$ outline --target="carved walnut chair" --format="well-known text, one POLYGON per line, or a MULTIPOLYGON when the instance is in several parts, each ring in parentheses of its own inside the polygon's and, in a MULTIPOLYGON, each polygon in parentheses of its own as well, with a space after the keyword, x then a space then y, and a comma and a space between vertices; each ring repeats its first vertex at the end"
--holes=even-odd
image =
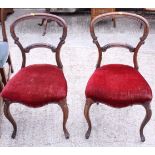
POLYGON ((98 55, 99 53, 96 69, 90 78, 87 84, 85 92, 86 98, 86 102, 84 110, 84 114, 88 124, 88 129, 85 135, 85 138, 88 139, 90 135, 92 126, 90 118, 89 113, 90 108, 93 103, 102 103, 115 108, 123 108, 128 106, 137 105, 142 105, 146 111, 146 115, 141 125, 140 129, 140 133, 141 141, 144 142, 145 138, 143 133, 143 129, 150 119, 152 114, 151 110, 150 103, 152 99, 152 93, 151 89, 149 85, 142 75, 139 73, 138 68, 137 55, 139 50, 141 46, 144 42, 148 35, 149 31, 149 25, 146 19, 138 15, 130 13, 120 12, 115 12, 111 13, 108 13, 98 16, 91 21, 90 27, 90 31, 93 41, 96 45, 98 49, 98 55), (122 17, 131 18, 137 20, 143 23, 144 27, 143 35, 135 48, 128 44, 116 43, 110 43, 104 46, 101 46, 95 34, 94 28, 96 23, 107 18, 111 18, 122 17), (110 64, 101 66, 102 52, 106 52, 108 48, 117 47, 127 48, 131 52, 133 52, 133 59, 134 67, 122 64, 110 64))
POLYGON ((2 33, 3 41, 0 42, 0 76, 2 77, 2 81, 5 86, 10 77, 10 74, 13 73, 13 68, 11 58, 9 52, 8 40, 7 37, 5 25, 5 20, 4 22, 5 18, 4 16, 5 12, 5 9, 1 9, 1 21, 2 33), (6 62, 7 62, 9 66, 9 69, 8 76, 5 70, 4 66, 6 62))
POLYGON ((15 102, 20 103, 26 106, 34 108, 41 107, 50 103, 57 103, 61 108, 63 112, 63 129, 66 139, 69 138, 69 134, 66 128, 66 124, 68 117, 68 108, 66 99, 67 95, 67 83, 62 69, 63 67, 60 57, 60 52, 61 48, 65 41, 67 34, 67 26, 65 21, 61 18, 57 16, 49 14, 43 13, 38 13, 34 14, 24 15, 13 22, 10 28, 11 34, 15 42, 21 50, 23 60, 21 69, 17 72, 15 76, 10 79, 7 84, 4 88, 1 94, 5 103, 4 106, 4 114, 11 123, 13 125, 13 129, 12 138, 15 138, 17 130, 17 126, 10 112, 10 105, 15 102), (15 29, 18 24, 24 21, 31 19, 43 19, 43 18, 54 21, 58 23, 62 26, 63 30, 62 37, 61 35, 60 41, 56 47, 52 46, 51 44, 43 43, 38 43, 32 44, 26 47, 23 46, 20 41, 16 34, 15 29), (55 54, 57 65, 45 64, 35 64, 26 66, 26 53, 28 53, 35 48, 46 48, 51 50, 55 54))

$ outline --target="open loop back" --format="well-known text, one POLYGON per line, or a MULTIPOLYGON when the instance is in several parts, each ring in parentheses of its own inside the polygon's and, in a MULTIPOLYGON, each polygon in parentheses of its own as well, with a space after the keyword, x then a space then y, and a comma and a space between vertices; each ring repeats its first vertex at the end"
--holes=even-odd
POLYGON ((139 49, 144 42, 148 35, 149 31, 149 25, 146 19, 139 15, 133 14, 134 13, 120 12, 113 12, 109 13, 105 13, 96 17, 91 21, 90 28, 90 32, 93 39, 93 41, 96 45, 98 49, 98 53, 99 53, 97 64, 96 66, 97 68, 100 67, 101 62, 102 58, 102 52, 104 52, 108 49, 114 47, 121 47, 129 49, 130 52, 134 52, 133 59, 133 61, 135 69, 138 69, 137 54, 139 50, 139 49), (100 45, 95 34, 94 28, 95 24, 99 22, 108 18, 116 18, 117 20, 117 17, 124 17, 133 19, 139 21, 143 24, 143 28, 144 28, 142 37, 140 37, 140 41, 137 43, 136 47, 132 47, 132 46, 128 44, 116 43, 110 43, 103 46, 104 47, 100 46, 100 45))
POLYGON ((30 50, 36 48, 47 48, 52 50, 56 55, 56 61, 59 68, 62 68, 63 66, 60 57, 60 51, 62 46, 65 42, 65 41, 67 34, 67 25, 65 21, 61 18, 55 15, 44 13, 31 13, 31 14, 20 17, 13 22, 10 27, 11 36, 12 36, 15 42, 15 44, 17 44, 20 49, 22 53, 23 62, 22 63, 22 67, 25 67, 26 63, 26 53, 29 53, 30 50), (15 32, 15 28, 19 23, 30 19, 44 19, 54 21, 60 26, 63 28, 63 32, 59 42, 56 48, 50 44, 46 43, 38 43, 32 44, 26 47, 23 47, 23 46, 19 40, 19 36, 18 38, 15 32))

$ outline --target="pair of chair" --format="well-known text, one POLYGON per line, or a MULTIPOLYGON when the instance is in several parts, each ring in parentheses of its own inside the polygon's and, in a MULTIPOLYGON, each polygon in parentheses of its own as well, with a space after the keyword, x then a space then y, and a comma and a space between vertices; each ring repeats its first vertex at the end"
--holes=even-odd
MULTIPOLYGON (((96 69, 87 84, 85 93, 86 97, 86 102, 84 110, 84 114, 88 125, 88 129, 85 136, 88 139, 90 135, 92 126, 90 121, 89 112, 90 108, 93 103, 102 103, 117 108, 121 108, 129 106, 138 104, 143 106, 146 111, 146 115, 141 125, 140 129, 140 133, 141 141, 144 142, 145 138, 143 132, 143 130, 148 121, 150 120, 152 112, 151 113, 150 103, 152 99, 152 92, 150 87, 148 83, 138 71, 138 67, 137 56, 139 49, 144 42, 148 35, 149 31, 149 25, 147 21, 142 17, 138 15, 129 13, 121 12, 112 12, 97 16, 91 22, 90 27, 90 31, 93 41, 96 45, 98 49, 98 58, 97 62, 96 69), (109 17, 112 18, 122 17, 131 18, 142 22, 144 30, 143 36, 140 39, 136 47, 132 47, 132 46, 128 44, 116 43, 111 43, 106 45, 102 47, 99 43, 95 34, 94 29, 95 24, 102 20, 104 20, 109 17), (133 59, 134 67, 126 65, 120 64, 113 64, 105 65, 101 66, 102 52, 104 52, 108 49, 114 47, 118 47, 127 48, 131 52, 133 52, 133 59)), ((12 77, 2 91, 1 95, 5 103, 4 106, 4 114, 11 123, 14 129, 12 134, 12 138, 15 138, 17 130, 17 126, 10 112, 10 105, 15 102, 23 104, 23 105, 35 108, 43 106, 50 103, 57 103, 61 108, 63 112, 63 130, 66 138, 69 138, 69 133, 66 127, 66 123, 68 118, 68 109, 66 97, 67 97, 67 82, 64 76, 63 71, 63 66, 60 58, 60 54, 61 48, 65 41, 67 34, 67 26, 65 21, 61 18, 52 14, 40 13, 25 15, 21 17, 14 21, 10 27, 11 35, 21 51, 23 60, 21 69, 19 70, 17 74, 12 77), (15 32, 15 28, 19 23, 29 19, 44 19, 54 21, 60 26, 62 27, 63 31, 60 41, 56 47, 49 44, 42 43, 38 43, 34 44, 24 47, 21 43, 15 32), (30 65, 26 67, 26 54, 30 52, 33 48, 38 48, 41 47, 51 49, 55 54, 57 66, 48 64, 38 64, 30 65)))

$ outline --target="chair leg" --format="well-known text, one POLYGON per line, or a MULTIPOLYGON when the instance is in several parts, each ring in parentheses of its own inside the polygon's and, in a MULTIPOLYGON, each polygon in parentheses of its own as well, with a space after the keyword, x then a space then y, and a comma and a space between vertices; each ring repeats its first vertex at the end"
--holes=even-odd
POLYGON ((148 103, 144 105, 143 105, 146 111, 146 114, 144 119, 141 125, 140 129, 140 133, 141 141, 144 142, 145 141, 145 137, 143 133, 143 130, 145 126, 149 121, 152 115, 152 110, 151 109, 150 102, 148 105, 148 103))
POLYGON ((2 77, 2 81, 5 86, 7 82, 7 80, 4 68, 0 68, 0 73, 2 77))
POLYGON ((4 113, 5 117, 9 120, 13 127, 13 129, 14 129, 11 137, 14 139, 16 137, 17 127, 16 123, 13 118, 10 112, 9 106, 10 108, 10 103, 6 101, 4 103, 4 113))
POLYGON ((68 108, 67 103, 65 98, 64 100, 63 100, 59 102, 59 106, 61 107, 63 114, 63 128, 64 134, 66 139, 69 139, 70 135, 66 127, 66 125, 68 117, 68 108))
POLYGON ((87 98, 86 101, 84 111, 84 115, 88 124, 88 129, 85 135, 85 137, 87 140, 90 136, 91 130, 92 127, 90 118, 89 113, 89 111, 91 106, 94 102, 90 99, 87 98))

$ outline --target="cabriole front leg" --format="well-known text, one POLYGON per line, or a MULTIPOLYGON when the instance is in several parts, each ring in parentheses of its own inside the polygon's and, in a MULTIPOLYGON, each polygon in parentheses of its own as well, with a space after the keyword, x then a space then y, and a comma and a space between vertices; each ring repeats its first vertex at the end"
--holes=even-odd
POLYGON ((65 98, 64 100, 63 100, 59 102, 59 106, 61 107, 63 114, 63 128, 64 134, 66 139, 69 139, 70 135, 66 127, 66 125, 68 117, 68 108, 67 103, 65 98))
POLYGON ((146 111, 146 114, 144 119, 141 125, 140 129, 140 133, 141 141, 144 142, 145 141, 145 137, 143 133, 143 130, 145 126, 149 121, 152 115, 152 111, 151 108, 150 103, 147 103, 143 105, 146 111))
POLYGON ((89 113, 90 108, 93 103, 93 101, 92 100, 87 98, 86 101, 84 111, 84 115, 88 124, 88 129, 85 135, 85 137, 87 140, 90 136, 91 130, 92 127, 90 118, 89 113))
POLYGON ((17 127, 16 123, 13 118, 10 112, 10 108, 9 110, 10 106, 10 102, 6 101, 4 103, 4 113, 5 117, 9 120, 13 127, 13 132, 11 137, 14 139, 16 137, 17 127))

